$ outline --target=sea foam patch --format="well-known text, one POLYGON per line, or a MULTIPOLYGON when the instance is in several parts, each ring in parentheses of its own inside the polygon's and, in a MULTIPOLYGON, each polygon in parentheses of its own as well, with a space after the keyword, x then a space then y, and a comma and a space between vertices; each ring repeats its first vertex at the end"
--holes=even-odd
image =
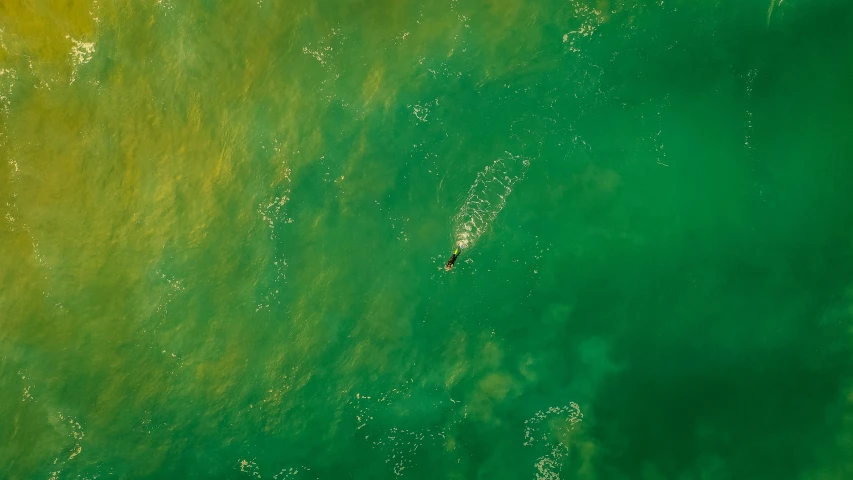
POLYGON ((75 81, 79 66, 83 65, 90 62, 95 52, 95 42, 89 42, 79 41, 66 35, 66 38, 70 39, 73 45, 72 46, 70 54, 72 61, 72 73, 70 82, 72 85, 75 81))

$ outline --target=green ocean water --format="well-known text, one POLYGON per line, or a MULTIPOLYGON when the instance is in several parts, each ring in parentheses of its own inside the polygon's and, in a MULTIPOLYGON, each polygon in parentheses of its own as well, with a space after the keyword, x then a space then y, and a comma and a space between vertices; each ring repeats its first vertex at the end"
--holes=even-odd
POLYGON ((755 479, 853 479, 853 4, 844 0, 680 1, 575 0, 277 1, 152 0, 0 1, 0 459, 1 479, 371 479, 375 478, 684 480, 755 479), (466 246, 452 272, 442 269, 456 243, 466 246))

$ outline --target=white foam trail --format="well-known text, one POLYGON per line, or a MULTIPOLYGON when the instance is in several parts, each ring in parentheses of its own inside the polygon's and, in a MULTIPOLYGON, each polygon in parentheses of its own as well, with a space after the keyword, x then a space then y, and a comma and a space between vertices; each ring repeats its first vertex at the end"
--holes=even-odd
POLYGON ((537 412, 534 416, 524 422, 525 426, 525 440, 523 445, 535 448, 544 454, 539 457, 534 465, 536 480, 559 480, 564 467, 564 461, 570 452, 572 445, 568 445, 559 439, 558 430, 564 432, 574 430, 575 426, 583 420, 584 416, 577 403, 571 401, 568 405, 550 407, 546 410, 537 412))
POLYGON ((95 42, 85 42, 76 40, 67 35, 66 39, 70 39, 73 44, 70 55, 72 59, 72 64, 73 68, 70 83, 73 84, 76 78, 76 75, 78 71, 78 67, 89 62, 92 58, 95 52, 95 42))
POLYGON ((523 178, 529 165, 529 160, 511 154, 506 151, 506 156, 497 159, 478 174, 466 197, 465 201, 454 219, 454 231, 456 242, 461 248, 467 248, 473 245, 488 229, 493 221, 506 204, 506 199, 512 191, 515 184, 523 178))
POLYGON ((440 446, 445 448, 456 435, 457 425, 467 417, 467 411, 464 405, 458 406, 459 401, 449 398, 434 398, 432 402, 422 396, 423 392, 414 387, 414 381, 410 380, 391 390, 370 396, 357 393, 348 403, 354 408, 355 427, 373 447, 384 453, 386 462, 393 470, 394 476, 403 477, 406 470, 414 466, 418 448, 430 449, 440 446), (429 421, 421 428, 408 422, 420 418, 411 408, 419 404, 423 405, 425 409, 423 413, 436 414, 446 419, 441 426, 429 421), (394 426, 395 420, 404 420, 410 427, 394 426))

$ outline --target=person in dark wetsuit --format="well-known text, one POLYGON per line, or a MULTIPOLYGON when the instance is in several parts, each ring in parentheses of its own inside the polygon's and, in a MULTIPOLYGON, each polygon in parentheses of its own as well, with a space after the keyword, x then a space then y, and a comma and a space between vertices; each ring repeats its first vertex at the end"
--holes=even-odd
POLYGON ((461 252, 461 250, 459 246, 457 246, 454 251, 450 259, 446 262, 445 269, 446 271, 450 271, 458 257, 461 252))

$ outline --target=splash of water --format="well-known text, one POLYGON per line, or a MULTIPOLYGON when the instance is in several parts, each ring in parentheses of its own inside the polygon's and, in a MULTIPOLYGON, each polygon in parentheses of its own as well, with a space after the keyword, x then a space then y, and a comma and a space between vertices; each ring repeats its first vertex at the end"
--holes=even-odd
POLYGON ((454 233, 457 244, 462 248, 467 248, 473 245, 488 229, 493 221, 506 204, 506 200, 516 183, 523 178, 530 163, 528 159, 523 159, 506 151, 506 156, 497 159, 478 174, 467 195, 465 201, 454 219, 454 233))

